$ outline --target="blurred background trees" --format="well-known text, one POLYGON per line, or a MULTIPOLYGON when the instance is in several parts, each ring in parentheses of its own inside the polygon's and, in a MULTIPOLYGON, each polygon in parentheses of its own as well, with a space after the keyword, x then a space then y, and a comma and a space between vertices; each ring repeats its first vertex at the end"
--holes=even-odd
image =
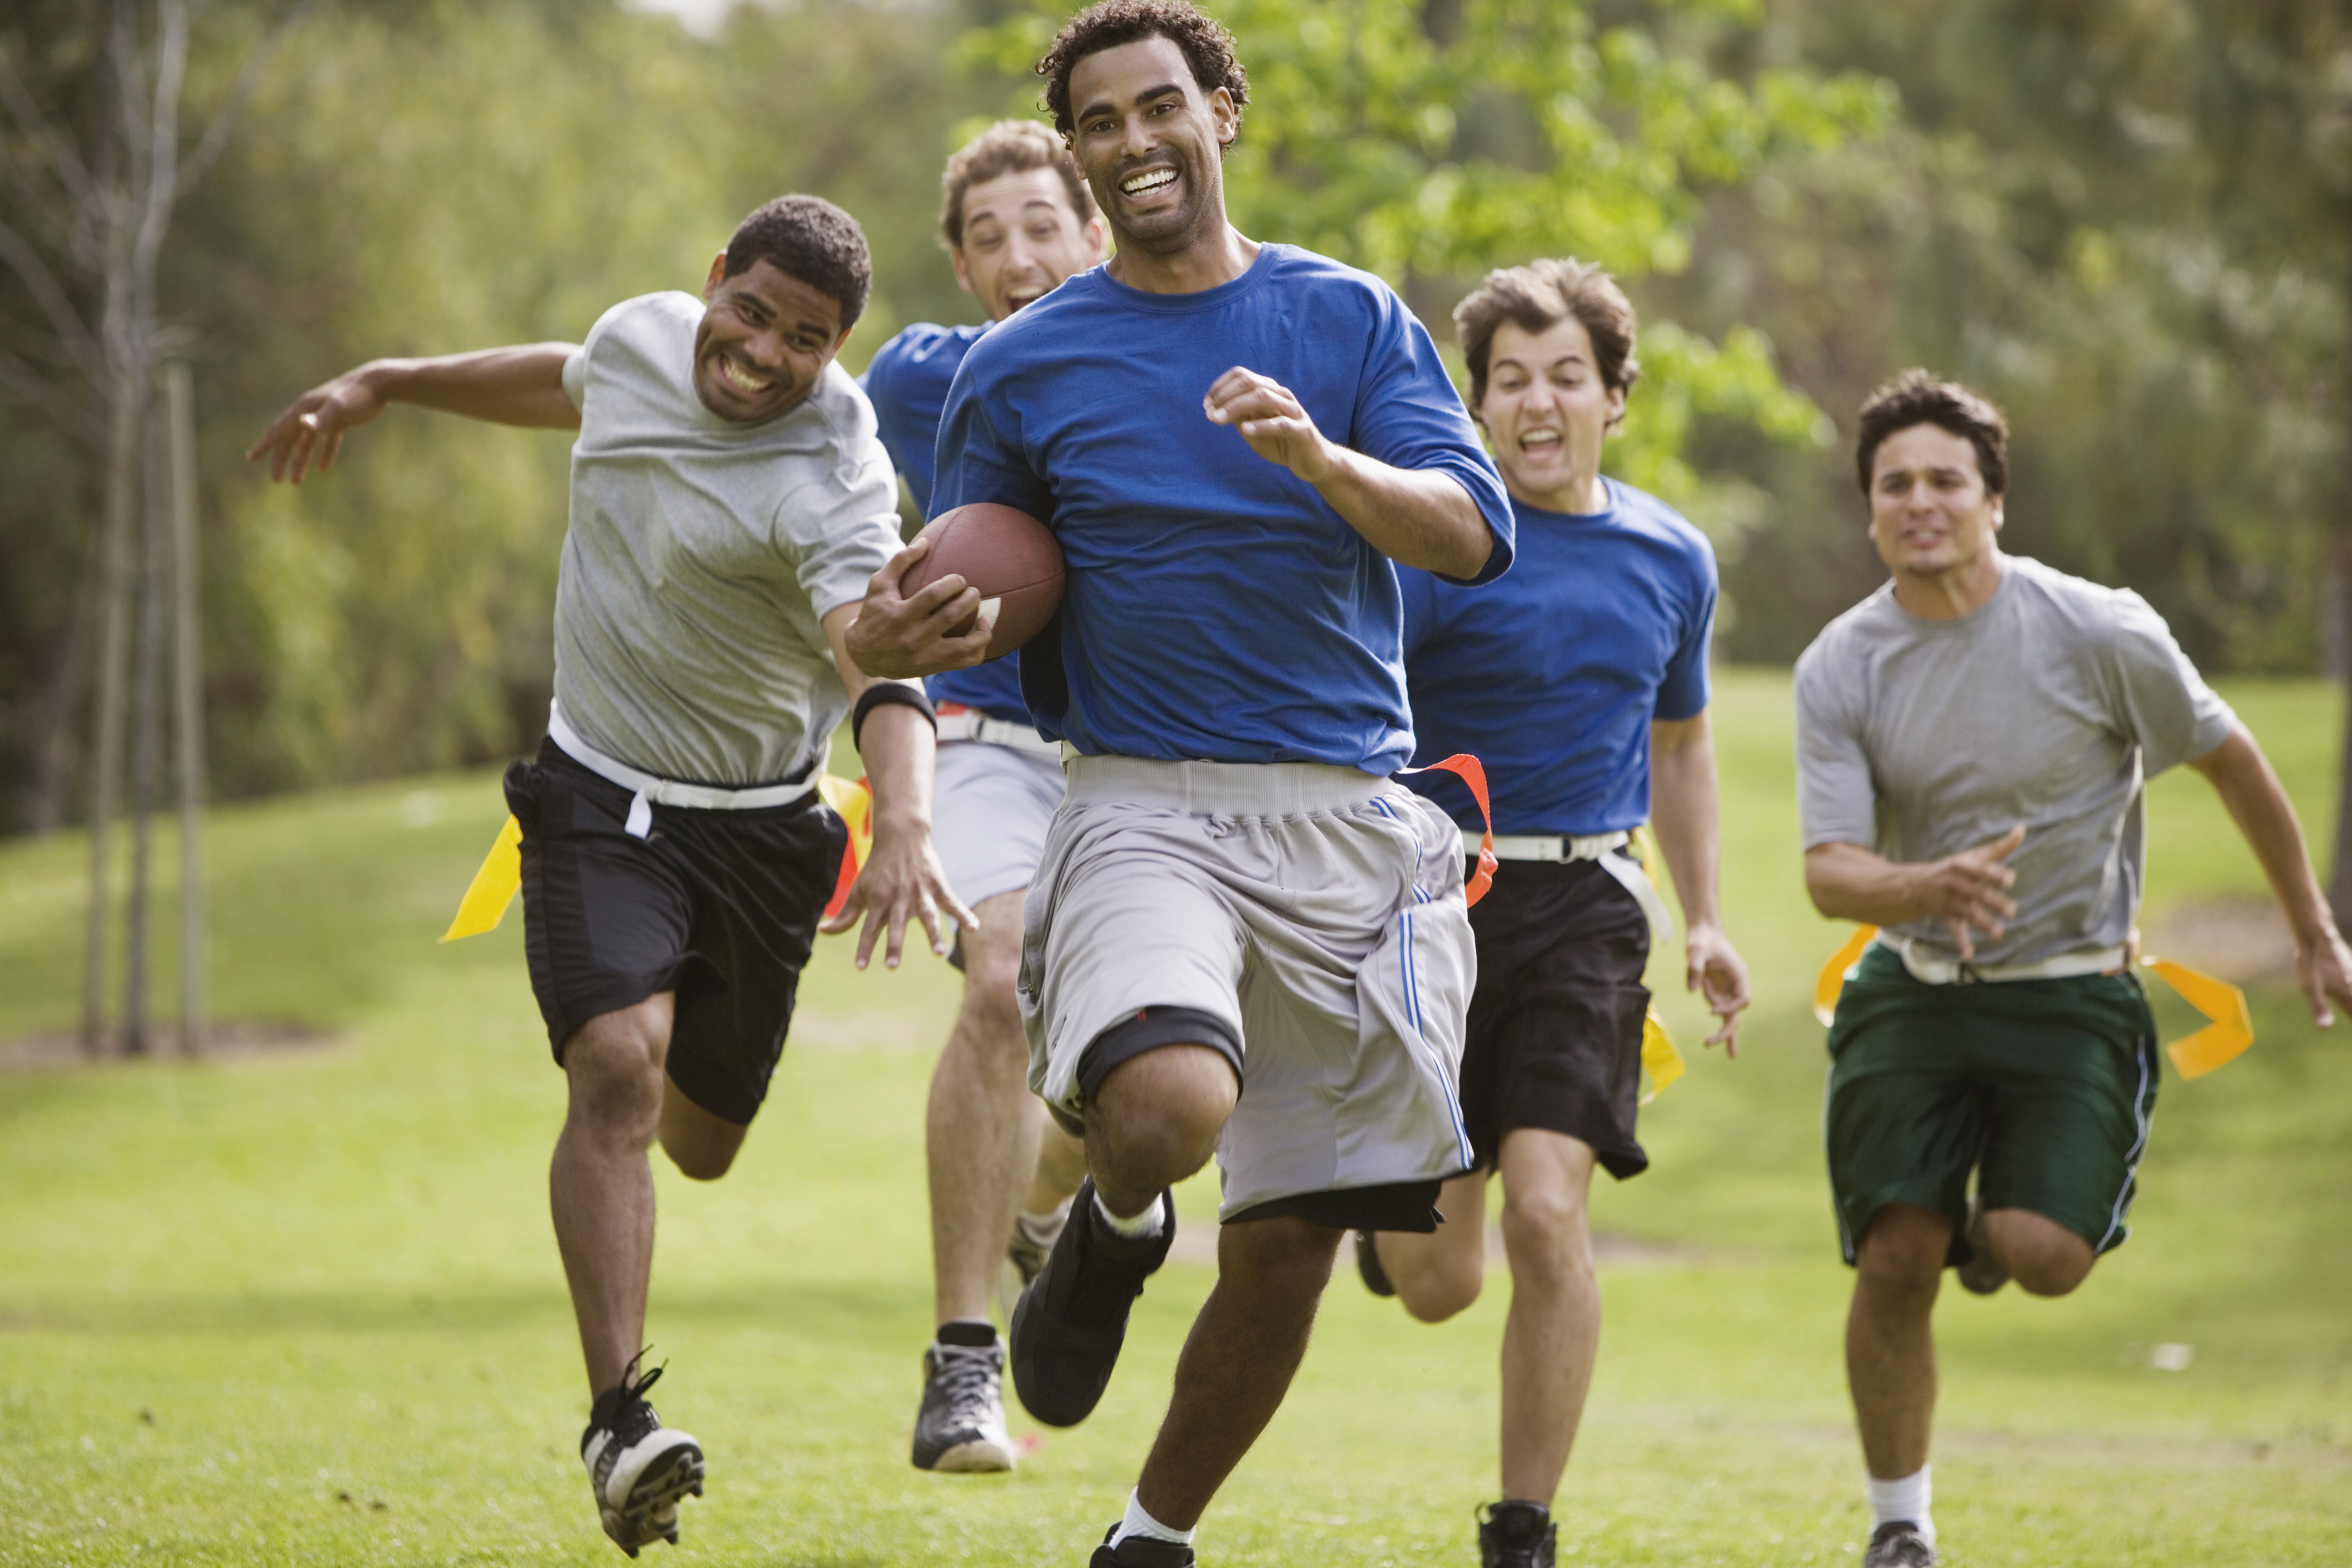
MULTIPOLYGON (((1727 653, 1780 662, 1878 580, 1851 475, 1851 411, 1871 384, 1915 361, 1973 381, 2005 404, 2016 431, 2011 546, 2149 596, 2209 668, 2305 674, 2345 662, 2347 292, 2352 289, 2352 30, 2343 0, 1229 0, 1257 93, 1229 181, 1245 230, 1323 249, 1388 275, 1443 340, 1452 302, 1486 267, 1565 250, 1617 268, 1645 314, 1644 379, 1612 468, 1677 500, 1715 536, 1725 565, 1727 653)), ((1024 71, 1059 9, 1013 0, 705 5, 698 33, 670 15, 583 0, 320 0, 260 68, 216 164, 178 204, 156 266, 155 326, 194 367, 204 542, 205 664, 213 793, 231 797, 512 756, 544 722, 555 550, 564 524, 565 443, 398 411, 357 437, 335 474, 294 491, 267 486, 240 450, 294 392, 366 357, 583 335, 604 306, 646 289, 691 287, 741 213, 783 189, 815 190, 858 214, 875 246, 878 287, 849 364, 908 320, 975 320, 934 240, 938 167, 961 129, 1036 100, 1024 71)), ((12 263, 0 284, 0 831, 37 831, 88 817, 105 503, 105 402, 61 340, 53 301, 12 263)), ((105 141, 104 5, 26 0, 0 13, 0 54, 28 108, 83 148, 105 141)), ((43 218, 58 177, 31 119, 0 114, 0 215, 86 323, 104 316, 71 225, 43 218)), ((190 151, 291 0, 211 0, 190 12, 182 123, 190 151)), ((158 5, 131 5, 152 67, 158 5)))

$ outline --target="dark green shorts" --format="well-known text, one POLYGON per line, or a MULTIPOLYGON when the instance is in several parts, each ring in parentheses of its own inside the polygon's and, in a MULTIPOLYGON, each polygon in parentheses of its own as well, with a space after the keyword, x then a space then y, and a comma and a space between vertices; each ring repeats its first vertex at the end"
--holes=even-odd
POLYGON ((1824 1120, 1828 1160, 1844 1258, 1850 1265, 1870 1218, 1890 1202, 1941 1212, 1953 1223, 1952 1264, 1971 1256, 1963 1236, 1968 1175, 1979 1166, 1979 1195, 1986 1208, 2020 1207, 2048 1217, 2105 1252, 2125 1240, 2137 1162, 2146 1146, 2158 1081, 2158 1033, 2139 981, 2131 974, 2044 980, 1932 986, 1912 978, 1894 952, 1874 945, 1842 990, 1827 1043, 1832 1059, 1824 1120))

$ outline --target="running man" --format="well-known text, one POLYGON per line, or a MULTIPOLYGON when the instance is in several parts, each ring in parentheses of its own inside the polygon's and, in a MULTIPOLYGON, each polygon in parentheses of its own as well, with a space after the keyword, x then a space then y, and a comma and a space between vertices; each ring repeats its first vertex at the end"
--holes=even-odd
MULTIPOLYGON (((1708 1042, 1733 1050, 1738 1013, 1748 1002, 1746 967, 1722 931, 1717 904, 1717 786, 1706 706, 1716 567, 1706 538, 1658 499, 1600 475, 1602 450, 1639 373, 1634 309, 1605 270, 1572 261, 1547 260, 1492 273, 1454 312, 1476 412, 1515 506, 1517 562, 1496 588, 1472 594, 1422 572, 1404 572, 1406 662, 1420 764, 1465 751, 1483 758, 1492 784, 1498 868, 1491 894, 1471 915, 1478 961, 1461 1080, 1475 1168, 1444 1186, 1440 1232, 1358 1236, 1358 1261, 1367 1284, 1425 1322, 1441 1322, 1473 1304, 1484 1282, 1487 1177, 1501 1175, 1503 1238, 1513 1282, 1501 1364, 1501 1497, 1479 1525, 1486 1568, 1551 1568, 1556 1552, 1550 1508, 1574 1441, 1597 1354, 1601 1308, 1591 1252, 1586 1204, 1596 1162, 1622 1181, 1649 1166, 1635 1132, 1655 889, 1627 847, 1631 830, 1650 820, 1684 907, 1687 981, 1723 1021, 1708 1042)), ((1448 780, 1467 852, 1475 856, 1484 826, 1465 790, 1448 780)))
MULTIPOLYGON (((1008 1471, 1016 1462, 1002 1407, 1003 1351, 988 1307, 992 1282, 1007 1309, 1044 1262, 1085 1171, 1083 1144, 1054 1125, 1027 1085, 1028 1050, 1014 988, 1020 955, 1023 899, 1064 790, 1059 746, 1036 733, 1020 693, 1017 655, 928 679, 940 725, 933 837, 956 894, 980 915, 980 926, 960 934, 953 958, 966 973, 962 1003, 934 1073, 926 1124, 937 1323, 911 1448, 916 1467, 944 1471, 1008 1471)), ((951 156, 942 177, 941 233, 959 282, 997 323, 1105 257, 1105 231, 1087 187, 1058 140, 1042 123, 1004 120, 991 126, 951 156)), ((939 419, 961 360, 989 327, 910 326, 877 351, 862 383, 875 408, 882 439, 920 511, 929 514, 939 419)))
POLYGON ((2062 1297, 2081 1285, 2099 1255, 2122 1243, 2158 1087, 2157 1031, 2131 960, 2144 859, 2144 780, 2185 761, 2213 784, 2263 868, 2295 934, 2299 982, 2321 1027, 2352 997, 2352 961, 2312 873, 2296 814, 2252 735, 2202 680, 2145 601, 2001 552, 2007 429, 1998 410, 1969 389, 1911 370, 1874 392, 1860 412, 1856 469, 1890 582, 1827 626, 1796 665, 1799 780, 1808 891, 1822 915, 1879 925, 1882 934, 1847 977, 1830 1031, 1825 1142, 1843 1254, 1857 1274, 1845 1344, 1874 1522, 1866 1568, 1922 1568, 1936 1562, 1928 1458, 1937 1380, 1930 1318, 1945 1266, 1981 1294, 2013 1278, 2030 1294, 2062 1297))
MULTIPOLYGON (((785 196, 751 213, 711 265, 701 295, 645 295, 607 310, 582 345, 556 342, 363 365, 305 394, 279 416, 248 454, 298 484, 311 459, 329 468, 347 432, 399 401, 505 424, 578 430, 554 619, 555 700, 537 760, 509 768, 505 793, 519 822, 529 972, 570 1097, 550 1176, 554 1225, 577 1319, 593 1404, 581 1447, 606 1533, 631 1557, 655 1538, 677 1542, 678 1500, 702 1491, 704 1457, 693 1437, 661 1426, 643 1395, 662 1373, 638 1371, 654 1232, 653 1140, 690 1179, 715 1180, 730 1168, 769 1088, 814 934, 863 925, 856 959, 865 967, 879 936, 896 967, 908 920, 919 919, 942 952, 940 911, 971 926, 928 842, 933 727, 923 688, 865 674, 842 643, 871 575, 898 549, 894 479, 866 400, 834 360, 866 302, 871 271, 864 235, 848 214, 813 196, 785 196), (840 916, 819 927, 845 843, 845 827, 814 794, 832 733, 848 712, 875 793, 873 849, 840 916)), ((985 633, 946 642, 977 655, 985 633)))
MULTIPOLYGON (((1176 1221, 1168 1189, 1217 1155, 1223 1171, 1219 1278, 1179 1359, 1171 1406, 1127 1510, 1092 1559, 1098 1568, 1180 1568, 1203 1509, 1276 1411, 1302 1357, 1339 1241, 1349 1228, 1430 1229, 1440 1183, 1469 1164, 1454 1085, 1474 961, 1455 824, 1391 778, 1412 754, 1395 562, 1483 582, 1511 560, 1509 503, 1425 331, 1380 281, 1304 251, 1245 238, 1225 218, 1220 160, 1238 131, 1248 85, 1225 29, 1181 0, 1109 0, 1074 17, 1040 63, 1048 104, 1115 235, 1117 257, 1014 314, 971 349, 945 410, 934 507, 999 501, 1047 521, 1069 565, 1058 628, 1023 651, 1023 689, 1041 727, 1068 743, 1068 789, 1029 895, 1020 985, 1035 1088, 1066 1128, 1084 1131, 1089 1176, 1045 1266, 1021 1298, 1009 1336, 1016 1389, 1033 1416, 1059 1426, 1085 1418, 1113 1373, 1133 1299, 1167 1255, 1176 1221)), ((851 642, 869 668, 911 675, 968 658, 936 644, 952 576, 901 601, 902 558, 877 578, 851 642)))

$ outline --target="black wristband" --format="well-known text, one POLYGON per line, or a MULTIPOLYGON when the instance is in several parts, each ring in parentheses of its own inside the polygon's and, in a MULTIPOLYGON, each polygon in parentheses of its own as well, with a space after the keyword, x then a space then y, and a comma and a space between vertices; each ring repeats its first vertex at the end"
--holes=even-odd
POLYGON ((919 712, 937 733, 937 718, 931 701, 921 686, 892 681, 877 681, 865 689, 856 700, 852 716, 853 745, 862 747, 862 727, 870 712, 877 707, 894 704, 907 706, 919 712))

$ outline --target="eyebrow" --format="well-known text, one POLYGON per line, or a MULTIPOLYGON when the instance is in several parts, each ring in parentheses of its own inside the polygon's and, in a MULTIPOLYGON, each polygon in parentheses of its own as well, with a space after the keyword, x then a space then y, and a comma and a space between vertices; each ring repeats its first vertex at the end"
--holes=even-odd
MULTIPOLYGON (((1183 90, 1181 83, 1171 81, 1143 89, 1136 95, 1134 101, 1138 108, 1171 94, 1181 96, 1183 90)), ((1082 121, 1100 113, 1112 110, 1116 107, 1107 99, 1096 100, 1073 118, 1082 121)))

